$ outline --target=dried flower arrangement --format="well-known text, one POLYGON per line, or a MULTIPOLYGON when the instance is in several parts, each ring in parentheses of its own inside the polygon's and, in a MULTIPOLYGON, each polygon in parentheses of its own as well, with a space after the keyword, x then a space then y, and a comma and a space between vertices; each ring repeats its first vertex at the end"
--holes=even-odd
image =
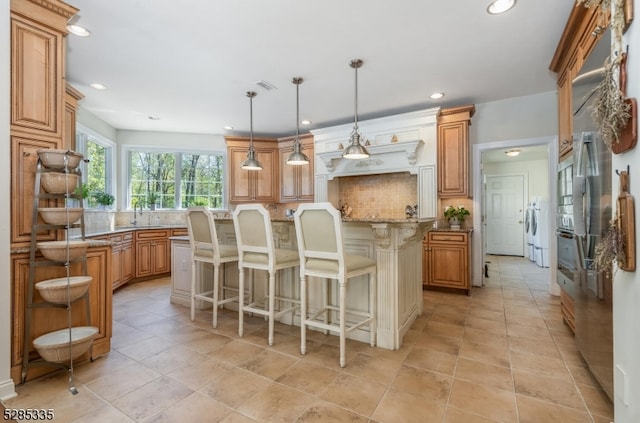
POLYGON ((598 270, 613 271, 613 261, 618 262, 618 267, 624 266, 626 259, 624 240, 624 235, 616 219, 611 222, 609 229, 597 244, 595 248, 595 253, 594 264, 598 270))
MULTIPOLYGON (((630 104, 625 101, 625 96, 620 86, 620 70, 623 58, 622 54, 618 52, 609 56, 605 62, 603 80, 595 89, 595 104, 592 110, 592 116, 606 145, 610 148, 615 143, 619 143, 619 137, 631 116, 630 104)), ((623 0, 614 0, 614 7, 610 25, 612 29, 613 39, 613 49, 622 50, 622 36, 626 24, 623 0)), ((600 7, 605 14, 611 7, 611 0, 576 0, 587 8, 600 7)))

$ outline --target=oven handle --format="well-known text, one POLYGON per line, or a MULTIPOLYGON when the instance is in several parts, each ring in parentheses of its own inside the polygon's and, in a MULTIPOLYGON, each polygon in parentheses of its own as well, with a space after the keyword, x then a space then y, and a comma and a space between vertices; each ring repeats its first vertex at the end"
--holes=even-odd
POLYGON ((556 231, 556 236, 566 239, 574 239, 575 235, 571 233, 562 232, 560 231, 556 231))

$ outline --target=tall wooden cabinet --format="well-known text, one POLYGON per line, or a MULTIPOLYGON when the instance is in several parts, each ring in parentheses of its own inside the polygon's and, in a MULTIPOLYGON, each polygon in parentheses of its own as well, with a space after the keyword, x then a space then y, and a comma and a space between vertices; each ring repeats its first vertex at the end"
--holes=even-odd
POLYGON ((476 110, 474 104, 446 109, 442 109, 439 113, 437 119, 438 124, 437 151, 437 168, 438 176, 437 181, 439 198, 458 197, 470 197, 469 166, 469 127, 471 118, 476 110))
MULTIPOLYGON (((79 10, 59 0, 11 0, 10 7, 11 53, 11 103, 10 126, 12 166, 11 173, 11 247, 25 247, 29 245, 31 225, 31 210, 34 195, 33 191, 37 157, 34 151, 39 148, 63 148, 65 85, 65 49, 66 23, 79 10)), ((54 239, 56 235, 51 230, 43 233, 38 239, 45 240, 54 239)))
POLYGON ((559 160, 563 160, 572 150, 572 81, 578 74, 584 63, 601 37, 610 20, 608 14, 603 13, 600 7, 587 8, 577 4, 573 9, 567 23, 549 68, 558 75, 557 83, 558 91, 558 124, 559 160))
POLYGON ((240 167, 246 158, 249 147, 249 137, 226 137, 229 165, 229 202, 234 203, 248 203, 252 202, 277 203, 279 198, 278 182, 279 168, 279 153, 277 139, 265 138, 254 138, 254 145, 257 159, 263 166, 263 170, 245 170, 240 167))
POLYGON ((456 230, 440 231, 434 230, 428 232, 423 243, 423 288, 433 287, 462 289, 469 295, 471 288, 471 232, 466 230, 454 231, 456 230))
POLYGON ((295 137, 282 138, 278 140, 279 148, 280 183, 280 196, 279 198, 281 203, 294 202, 312 202, 314 199, 314 148, 313 135, 309 134, 300 137, 301 147, 301 151, 310 159, 310 163, 306 165, 287 165, 286 161, 293 150, 293 144, 295 137))

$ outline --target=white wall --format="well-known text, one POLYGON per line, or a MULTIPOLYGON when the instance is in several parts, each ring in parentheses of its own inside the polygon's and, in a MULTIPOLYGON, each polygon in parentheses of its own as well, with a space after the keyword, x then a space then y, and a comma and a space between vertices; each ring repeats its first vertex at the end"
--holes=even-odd
POLYGON ((0 28, 5 28, 0 33, 0 144, 2 148, 0 152, 0 169, 5 169, 4 177, 0 177, 0 191, 2 198, 0 202, 0 221, 4 221, 5 225, 0 225, 0 399, 7 399, 15 395, 14 384, 10 377, 11 359, 10 349, 11 343, 11 319, 10 246, 10 206, 11 202, 10 189, 10 139, 9 135, 10 107, 10 0, 0 0, 0 28))
MULTIPOLYGON (((639 269, 634 272, 626 272, 618 270, 614 277, 613 293, 614 345, 614 395, 615 423, 635 423, 640 422, 640 279, 639 269), (626 374, 626 378, 622 377, 616 366, 620 367, 626 374)), ((640 45, 640 22, 638 22, 638 14, 640 10, 640 0, 633 0, 636 17, 624 37, 629 47, 627 66, 628 79, 627 86, 627 96, 636 98, 640 97, 640 55, 637 50, 640 45)), ((640 161, 640 146, 636 146, 632 151, 613 156, 612 170, 625 170, 630 164, 630 193, 640 199, 640 169, 638 165, 640 161)), ((637 228, 640 228, 640 205, 636 200, 635 211, 636 232, 635 237, 636 243, 640 241, 637 228)), ((619 178, 613 173, 613 193, 619 193, 619 178)), ((636 260, 640 259, 636 252, 636 260)))
MULTIPOLYGON (((524 174, 528 176, 528 193, 529 199, 535 196, 542 197, 544 201, 549 201, 549 172, 547 160, 531 160, 527 161, 522 161, 503 163, 490 163, 484 165, 484 175, 491 175, 516 174, 524 174)), ((528 202, 527 198, 524 202, 528 202)))

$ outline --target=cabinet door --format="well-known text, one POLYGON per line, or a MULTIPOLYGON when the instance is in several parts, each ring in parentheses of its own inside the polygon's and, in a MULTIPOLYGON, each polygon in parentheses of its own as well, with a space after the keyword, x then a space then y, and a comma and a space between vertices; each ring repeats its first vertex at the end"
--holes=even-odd
POLYGON ((257 157, 263 166, 263 169, 259 171, 252 171, 255 183, 254 188, 254 200, 258 202, 269 203, 277 203, 279 198, 278 193, 278 176, 279 172, 278 157, 278 150, 275 148, 266 149, 265 147, 260 149, 256 149, 257 157))
POLYGON ((468 262, 466 245, 454 244, 444 245, 430 244, 428 265, 430 278, 429 283, 430 285, 455 288, 463 288, 467 289, 468 262))
MULTIPOLYGON (((29 139, 13 136, 11 140, 12 169, 11 176, 11 190, 13 194, 11 200, 11 247, 28 246, 31 239, 35 182, 37 162, 38 157, 36 151, 41 148, 59 148, 58 143, 51 141, 29 139)), ((56 233, 53 229, 38 234, 38 241, 50 241, 56 239, 56 233)), ((55 200, 40 200, 38 207, 56 207, 55 200)))
POLYGON ((257 171, 250 171, 242 169, 241 165, 246 158, 247 153, 247 149, 230 148, 229 153, 229 160, 230 164, 229 175, 230 179, 229 183, 230 197, 230 202, 248 202, 252 200, 253 193, 250 185, 251 173, 257 171))
POLYGON ((315 182, 314 171, 314 146, 312 142, 310 145, 302 144, 302 152, 309 157, 310 161, 308 165, 297 166, 299 174, 298 179, 298 201, 314 201, 314 195, 315 191, 314 186, 315 182))
POLYGON ((153 268, 153 273, 156 274, 168 273, 171 269, 170 264, 170 258, 169 239, 157 239, 152 242, 153 268))
POLYGON ((63 88, 62 82, 64 74, 63 51, 63 38, 62 34, 36 22, 24 19, 16 14, 12 14, 11 25, 11 124, 25 131, 40 134, 45 133, 51 136, 60 137, 62 132, 63 88))
POLYGON ((153 271, 152 264, 152 240, 147 240, 145 241, 140 241, 136 242, 136 277, 138 278, 152 275, 153 271))
POLYGON ((440 197, 466 197, 469 193, 468 168, 468 121, 460 121, 438 125, 438 144, 437 148, 438 162, 438 193, 440 197))
POLYGON ((119 245, 112 245, 112 289, 116 289, 123 284, 122 271, 122 251, 119 245))
POLYGON ((429 249, 428 242, 424 241, 423 240, 422 247, 422 281, 423 287, 429 285, 429 249))
POLYGON ((121 250, 122 272, 122 283, 124 284, 133 279, 135 274, 134 263, 134 253, 133 244, 130 242, 123 244, 121 250))
POLYGON ((280 202, 289 202, 297 200, 297 171, 300 166, 288 165, 287 166, 286 161, 293 150, 293 147, 284 147, 279 150, 280 176, 280 202))

